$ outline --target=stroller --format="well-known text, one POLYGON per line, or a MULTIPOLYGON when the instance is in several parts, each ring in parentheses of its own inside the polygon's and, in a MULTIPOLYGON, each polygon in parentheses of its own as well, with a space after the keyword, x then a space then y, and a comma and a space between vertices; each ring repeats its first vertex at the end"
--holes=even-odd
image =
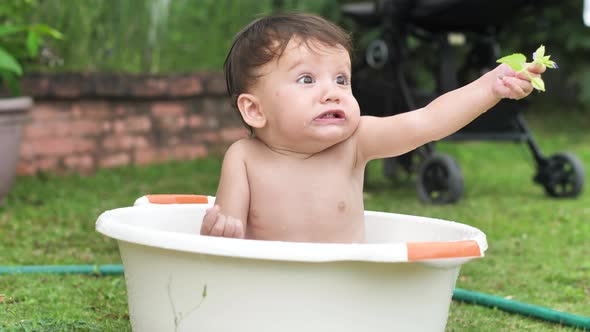
MULTIPOLYGON (((423 107, 437 96, 466 84, 495 67, 500 54, 497 38, 499 29, 506 23, 506 13, 514 13, 538 5, 538 1, 526 0, 378 0, 371 3, 353 3, 342 6, 343 15, 351 19, 361 28, 379 32, 362 49, 353 66, 353 92, 359 102, 363 115, 384 116, 393 115, 423 107), (417 88, 416 77, 407 73, 414 59, 422 59, 421 68, 426 68, 435 79, 433 91, 424 91, 417 88), (412 49, 411 43, 425 45, 428 49, 412 49), (420 57, 424 52, 436 52, 436 56, 420 57), (464 60, 460 65, 457 54, 461 50, 464 60)), ((493 108, 447 139, 454 140, 505 140, 526 143, 532 152, 536 165, 534 181, 543 187, 547 195, 554 197, 576 197, 582 192, 584 184, 584 172, 582 162, 572 153, 560 153, 547 157, 543 155, 531 134, 521 113, 526 106, 526 101, 503 100, 493 108)), ((425 203, 446 204, 458 201, 462 196, 464 187, 462 171, 455 160, 447 154, 436 152, 432 142, 400 156, 384 159, 383 171, 386 177, 393 177, 404 171, 409 174, 416 173, 418 197, 425 203)))

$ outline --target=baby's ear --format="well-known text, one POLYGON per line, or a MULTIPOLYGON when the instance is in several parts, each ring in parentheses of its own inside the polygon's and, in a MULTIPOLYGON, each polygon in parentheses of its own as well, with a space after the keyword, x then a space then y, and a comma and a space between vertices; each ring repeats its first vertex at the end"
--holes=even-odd
POLYGON ((265 115, 263 111, 260 106, 260 103, 257 97, 251 94, 244 93, 239 95, 237 101, 237 105, 243 119, 250 127, 255 128, 261 128, 265 126, 267 120, 265 115))

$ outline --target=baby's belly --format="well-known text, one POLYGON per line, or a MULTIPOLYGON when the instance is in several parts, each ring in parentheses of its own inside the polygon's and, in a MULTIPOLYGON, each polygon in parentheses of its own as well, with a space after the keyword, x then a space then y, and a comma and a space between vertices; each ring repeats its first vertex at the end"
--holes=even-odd
POLYGON ((274 204, 269 207, 251 207, 246 230, 246 236, 250 239, 304 242, 347 243, 364 242, 364 212, 362 206, 355 206, 345 201, 330 202, 305 204, 305 201, 298 204, 274 204))

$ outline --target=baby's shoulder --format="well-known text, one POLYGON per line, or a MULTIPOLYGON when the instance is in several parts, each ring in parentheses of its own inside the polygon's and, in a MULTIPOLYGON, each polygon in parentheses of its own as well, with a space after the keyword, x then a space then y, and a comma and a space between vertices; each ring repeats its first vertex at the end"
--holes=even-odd
POLYGON ((258 140, 251 138, 243 138, 239 140, 231 144, 231 145, 225 153, 225 157, 228 158, 228 157, 235 158, 246 159, 247 156, 251 156, 252 154, 256 154, 260 149, 258 140))
POLYGON ((259 144, 260 146, 260 142, 256 138, 250 137, 245 137, 247 138, 242 138, 238 140, 231 144, 230 148, 227 150, 244 151, 250 151, 256 149, 260 149, 259 144))

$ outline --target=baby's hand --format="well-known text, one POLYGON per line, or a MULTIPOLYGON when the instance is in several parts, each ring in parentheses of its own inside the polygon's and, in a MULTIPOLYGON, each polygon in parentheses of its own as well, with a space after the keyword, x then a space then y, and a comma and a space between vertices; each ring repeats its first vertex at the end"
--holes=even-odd
POLYGON ((238 219, 228 216, 226 216, 220 213, 220 206, 216 205, 206 210, 203 220, 200 232, 201 235, 215 236, 218 237, 244 238, 244 228, 242 222, 238 219))
POLYGON ((532 88, 536 89, 540 91, 545 91, 545 85, 540 75, 548 68, 558 69, 558 64, 554 61, 550 60, 551 56, 545 54, 545 46, 541 45, 533 54, 533 63, 526 63, 526 56, 521 53, 515 53, 511 55, 505 56, 496 61, 503 64, 495 70, 500 72, 497 76, 501 82, 494 83, 494 93, 497 97, 502 98, 521 99, 530 93, 529 89, 529 85, 524 82, 528 80, 531 84, 532 88), (510 78, 505 78, 507 76, 510 78))
POLYGON ((531 79, 540 78, 542 73, 546 70, 546 66, 538 64, 530 64, 526 70, 529 73, 521 72, 516 72, 510 68, 507 64, 501 64, 494 70, 496 73, 496 78, 493 83, 492 90, 495 96, 499 98, 506 98, 518 100, 528 96, 533 90, 533 84, 531 83, 531 79))

